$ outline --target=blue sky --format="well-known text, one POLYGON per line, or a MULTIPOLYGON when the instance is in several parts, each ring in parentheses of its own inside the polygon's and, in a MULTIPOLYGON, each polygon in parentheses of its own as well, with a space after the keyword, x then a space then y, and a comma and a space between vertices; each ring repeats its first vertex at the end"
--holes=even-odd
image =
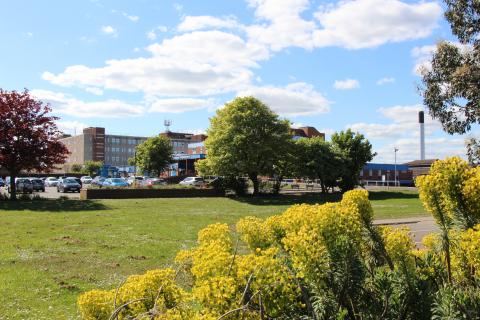
MULTIPOLYGON (((0 0, 0 35, 3 41, 0 63, 0 87, 9 90, 29 89, 38 98, 50 103, 56 115, 60 116, 59 126, 68 133, 79 132, 84 126, 105 126, 108 133, 151 136, 163 131, 163 119, 172 119, 174 131, 199 132, 205 131, 216 109, 236 96, 255 95, 295 125, 311 125, 328 134, 350 127, 367 136, 378 155, 374 161, 393 162, 393 147, 397 146, 399 163, 419 158, 417 112, 423 109, 416 87, 420 82, 417 66, 425 66, 438 40, 455 41, 443 16, 443 4, 435 1, 379 0, 331 1, 296 0, 162 1, 158 0, 114 1, 101 0, 69 1, 0 0)), ((437 158, 464 153, 464 136, 449 136, 443 133, 439 124, 427 117, 427 158, 437 158)))

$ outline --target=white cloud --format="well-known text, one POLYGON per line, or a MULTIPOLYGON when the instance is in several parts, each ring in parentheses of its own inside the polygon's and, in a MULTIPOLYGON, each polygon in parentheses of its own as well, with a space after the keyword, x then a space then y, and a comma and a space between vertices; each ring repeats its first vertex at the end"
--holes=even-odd
POLYGON ((165 26, 161 26, 163 25, 159 26, 158 26, 148 32, 147 33, 146 35, 149 40, 156 40, 158 35, 156 34, 159 32, 160 32, 164 33, 168 31, 168 28, 165 26))
MULTIPOLYGON (((394 152, 394 148, 398 148, 397 157, 397 163, 405 163, 414 160, 420 159, 420 143, 418 137, 412 138, 401 138, 387 144, 375 150, 379 154, 374 158, 373 162, 390 163, 394 163, 395 157, 394 152)), ((448 137, 426 137, 425 143, 426 147, 425 154, 426 159, 442 159, 453 156, 459 156, 465 158, 465 143, 464 138, 460 137, 454 138, 448 137)))
POLYGON ((359 0, 355 1, 340 1, 337 5, 322 6, 315 15, 322 27, 314 33, 314 42, 317 47, 332 46, 340 46, 351 49, 374 47, 391 42, 398 42, 428 37, 437 26, 438 21, 442 14, 442 7, 436 2, 429 2, 409 3, 396 0, 359 0))
POLYGON ((118 35, 117 30, 111 26, 109 25, 107 26, 102 26, 101 29, 102 33, 113 37, 117 37, 118 35))
POLYGON ((181 32, 208 29, 231 29, 241 27, 235 17, 231 16, 220 18, 215 17, 211 16, 185 16, 182 21, 177 27, 177 30, 181 32))
POLYGON ((246 30, 250 41, 259 43, 269 45, 272 50, 277 51, 290 46, 295 46, 309 49, 313 49, 313 35, 316 25, 314 21, 306 21, 301 17, 301 13, 309 7, 309 0, 247 0, 248 4, 255 9, 255 16, 262 22, 246 27, 246 30))
POLYGON ((426 45, 424 46, 418 47, 414 47, 411 52, 411 54, 415 61, 415 64, 413 69, 413 73, 419 76, 421 76, 421 71, 424 69, 430 69, 431 65, 431 59, 433 54, 436 50, 436 45, 426 45))
POLYGON ((216 105, 213 99, 186 98, 172 98, 170 99, 157 99, 151 102, 148 112, 174 113, 180 113, 197 110, 211 108, 216 105))
POLYGON ((253 41, 269 45, 271 49, 277 51, 290 46, 295 46, 310 49, 317 47, 337 46, 352 49, 357 49, 375 47, 386 43, 417 39, 429 36, 436 27, 442 13, 441 5, 434 1, 428 2, 410 3, 397 0, 350 0, 340 1, 335 5, 326 5, 320 6, 314 15, 317 20, 307 20, 302 17, 302 13, 310 7, 310 0, 247 0, 248 4, 255 9, 255 15, 261 22, 247 27, 246 28, 249 38, 253 41))
POLYGON ((124 12, 122 12, 122 15, 126 18, 133 22, 137 22, 139 19, 139 17, 134 15, 129 15, 128 13, 124 12))
MULTIPOLYGON (((410 106, 397 106, 386 108, 381 108, 377 110, 385 119, 387 123, 356 123, 345 126, 363 134, 375 145, 381 145, 373 150, 379 154, 373 161, 382 162, 393 162, 394 154, 393 150, 394 146, 400 149, 398 153, 398 162, 404 162, 419 159, 419 142, 420 132, 418 121, 418 111, 424 110, 422 105, 414 105, 410 106)), ((461 137, 450 138, 442 135, 441 123, 431 118, 426 112, 425 117, 426 158, 443 158, 449 155, 464 155, 464 139, 461 137)))
POLYGON ((176 11, 181 12, 183 9, 183 5, 178 3, 174 3, 173 6, 173 7, 176 11))
POLYGON ((330 102, 320 93, 314 90, 312 85, 304 83, 293 83, 283 87, 266 86, 262 87, 252 87, 246 90, 239 92, 236 96, 254 96, 262 101, 272 108, 276 112, 282 115, 288 115, 292 116, 301 115, 319 114, 328 112, 330 109, 330 102))
POLYGON ((31 38, 29 37, 33 37, 33 33, 32 32, 28 32, 26 33, 27 37, 31 38))
POLYGON ((104 67, 92 68, 81 65, 68 66, 62 73, 56 75, 49 72, 43 72, 42 78, 54 84, 64 86, 95 87, 130 92, 142 92, 147 95, 162 96, 206 96, 219 93, 237 91, 247 87, 254 76, 250 69, 258 66, 258 61, 269 58, 269 53, 264 47, 248 43, 238 36, 219 31, 197 31, 166 39, 162 43, 149 46, 148 51, 153 55, 148 58, 141 58, 117 60, 109 60, 104 67))
POLYGON ((63 93, 37 89, 30 92, 36 98, 50 104, 52 107, 54 112, 83 118, 94 117, 114 118, 138 116, 142 115, 144 112, 143 106, 130 104, 117 100, 109 100, 93 102, 85 102, 71 97, 63 93))
POLYGON ((358 80, 354 79, 347 79, 343 80, 337 80, 335 81, 333 86, 335 89, 342 90, 350 90, 355 89, 360 87, 360 84, 358 80))
POLYGON ((70 134, 74 135, 75 134, 81 133, 84 128, 88 127, 88 125, 84 123, 77 121, 64 121, 60 120, 56 122, 58 129, 64 133, 70 134))
POLYGON ((395 82, 395 78, 391 77, 384 77, 380 79, 375 83, 378 85, 382 85, 386 84, 393 83, 395 82))
POLYGON ((93 87, 88 87, 84 89, 86 90, 84 91, 86 91, 92 94, 99 96, 103 95, 103 90, 99 89, 101 88, 93 87))

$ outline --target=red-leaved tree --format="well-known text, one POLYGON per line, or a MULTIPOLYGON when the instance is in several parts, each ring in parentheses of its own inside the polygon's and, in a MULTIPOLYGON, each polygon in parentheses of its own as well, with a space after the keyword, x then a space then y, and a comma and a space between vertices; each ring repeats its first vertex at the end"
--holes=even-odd
POLYGON ((54 121, 59 118, 48 115, 51 110, 49 105, 36 100, 29 94, 28 89, 22 92, 12 91, 5 91, 0 88, 0 166, 4 167, 10 174, 10 179, 11 199, 16 200, 16 190, 15 179, 21 171, 29 171, 48 172, 52 170, 56 164, 63 164, 67 157, 68 151, 64 144, 59 141, 61 133, 58 129, 54 121))

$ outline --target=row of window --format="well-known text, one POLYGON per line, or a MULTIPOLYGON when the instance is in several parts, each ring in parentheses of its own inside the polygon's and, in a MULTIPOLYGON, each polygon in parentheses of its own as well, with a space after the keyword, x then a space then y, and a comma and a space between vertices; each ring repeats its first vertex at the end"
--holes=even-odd
MULTIPOLYGON (((373 176, 374 170, 370 169, 368 171, 368 176, 373 176)), ((375 175, 380 176, 382 175, 382 170, 375 170, 375 172, 379 172, 375 175)), ((407 173, 407 171, 405 170, 397 170, 397 174, 403 173, 407 173)), ((396 170, 386 170, 386 174, 389 174, 394 172, 396 170)), ((366 170, 362 170, 361 172, 361 176, 364 176, 366 172, 366 170)))
POLYGON ((107 142, 114 144, 121 144, 136 145, 140 144, 144 140, 132 138, 126 138, 112 137, 108 137, 107 140, 107 142))
POLYGON ((135 148, 117 147, 107 147, 106 150, 107 152, 118 153, 123 153, 134 154, 135 150, 135 148))

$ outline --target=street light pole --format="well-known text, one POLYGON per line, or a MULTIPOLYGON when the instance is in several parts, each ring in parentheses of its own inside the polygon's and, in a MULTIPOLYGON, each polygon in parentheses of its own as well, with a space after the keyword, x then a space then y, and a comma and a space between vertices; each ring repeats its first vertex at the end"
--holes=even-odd
POLYGON ((395 181, 394 186, 397 186, 397 163, 396 165, 397 161, 397 155, 396 157, 397 152, 399 149, 395 147, 394 148, 395 161, 394 164, 394 176, 395 174, 394 181, 395 181))

